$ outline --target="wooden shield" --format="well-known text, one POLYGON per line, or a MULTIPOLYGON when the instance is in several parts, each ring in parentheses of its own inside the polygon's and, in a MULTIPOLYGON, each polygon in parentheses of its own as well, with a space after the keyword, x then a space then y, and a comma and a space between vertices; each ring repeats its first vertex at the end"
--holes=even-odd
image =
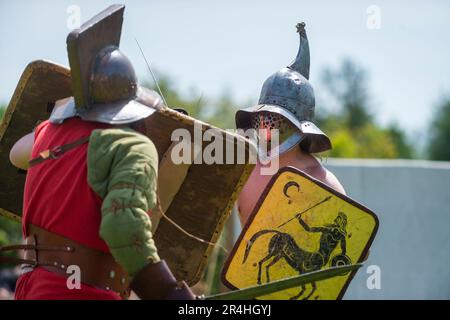
MULTIPOLYGON (((147 134, 155 144, 158 150, 160 159, 159 186, 159 192, 163 208, 167 216, 188 233, 209 242, 217 241, 237 197, 252 170, 255 165, 249 163, 250 153, 255 151, 248 141, 242 137, 211 126, 179 112, 164 107, 147 119, 147 134), (207 130, 212 129, 221 136, 224 142, 222 152, 223 156, 230 151, 229 146, 234 149, 233 163, 237 163, 237 145, 243 146, 245 153, 245 163, 239 164, 180 164, 176 165, 172 163, 170 151, 174 144, 171 139, 171 134, 176 129, 186 129, 190 134, 192 145, 196 134, 204 134, 207 130), (195 127, 201 127, 201 132, 195 132, 195 127)), ((166 219, 161 219, 155 234, 155 241, 161 256, 175 272, 178 279, 185 279, 191 286, 199 281, 213 246, 201 242, 187 235, 166 219)), ((210 142, 202 142, 203 151, 210 142)))
MULTIPOLYGON (((301 274, 333 267, 358 263, 365 259, 378 227, 378 219, 373 212, 346 196, 335 191, 321 182, 292 167, 281 168, 272 179, 261 196, 253 212, 245 226, 226 263, 222 275, 222 280, 229 288, 240 289, 301 274)), ((313 285, 285 290, 262 297, 260 299, 341 299, 351 280, 357 271, 318 282, 313 285)))
MULTIPOLYGON (((163 210, 172 223, 165 219, 161 219, 154 235, 161 258, 165 259, 177 279, 182 279, 193 285, 200 279, 213 246, 205 242, 216 242, 238 194, 254 166, 249 163, 251 146, 248 140, 215 127, 215 132, 228 142, 223 144, 223 155, 231 145, 235 152, 238 145, 244 148, 245 158, 241 164, 173 164, 169 153, 174 144, 171 139, 173 130, 183 128, 189 132, 194 141, 194 126, 201 127, 201 134, 212 127, 193 118, 168 108, 163 108, 147 119, 147 135, 156 145, 160 158, 159 179, 159 194, 163 210)), ((2 181, 0 185, 0 214, 19 221, 22 211, 23 191, 25 179, 25 174, 18 171, 9 161, 9 152, 14 143, 21 137, 31 131, 37 122, 48 118, 53 104, 56 100, 71 96, 71 81, 69 69, 49 62, 38 61, 30 64, 23 73, 0 128, 0 172, 2 172, 2 181)), ((202 142, 204 148, 209 142, 202 142)), ((238 160, 236 153, 233 160, 238 160)))
POLYGON ((26 174, 13 166, 9 160, 9 152, 16 141, 23 136, 31 132, 38 122, 48 119, 52 110, 54 102, 58 100, 72 95, 70 76, 70 70, 62 66, 47 61, 39 60, 30 63, 25 69, 20 79, 0 125, 0 171, 2 175, 0 186, 0 214, 17 219, 17 215, 21 216, 22 210, 23 193, 26 174))

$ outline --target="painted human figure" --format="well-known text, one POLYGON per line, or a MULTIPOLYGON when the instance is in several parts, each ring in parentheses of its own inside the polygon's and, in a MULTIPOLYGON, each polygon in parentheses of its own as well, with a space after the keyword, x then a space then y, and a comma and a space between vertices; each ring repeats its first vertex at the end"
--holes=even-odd
POLYGON ((347 234, 346 230, 347 222, 347 217, 344 212, 339 212, 337 217, 334 220, 335 223, 319 227, 311 227, 303 220, 301 216, 298 217, 298 221, 305 231, 310 232, 317 233, 321 233, 320 242, 318 253, 320 255, 320 259, 314 259, 317 261, 310 261, 312 271, 319 269, 328 262, 330 256, 336 247, 340 244, 341 248, 341 254, 345 256, 346 254, 346 238, 347 234))

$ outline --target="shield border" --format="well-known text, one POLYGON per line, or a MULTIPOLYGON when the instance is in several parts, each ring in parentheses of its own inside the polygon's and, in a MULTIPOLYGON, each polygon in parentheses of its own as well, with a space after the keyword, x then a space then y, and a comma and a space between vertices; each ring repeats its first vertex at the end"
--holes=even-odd
POLYGON ((8 128, 16 107, 26 87, 20 84, 26 83, 36 69, 47 69, 54 72, 70 77, 70 69, 62 65, 46 60, 42 59, 33 61, 27 65, 21 76, 15 89, 12 97, 7 107, 3 118, 0 124, 0 141, 1 141, 8 128))
MULTIPOLYGON (((329 186, 294 167, 288 166, 280 169, 271 179, 258 200, 248 220, 240 234, 223 267, 221 274, 222 283, 231 290, 240 290, 226 279, 226 274, 235 255, 243 239, 245 234, 255 218, 259 210, 275 182, 282 173, 289 172, 297 174, 315 183, 331 193, 335 196, 347 202, 361 210, 367 213, 374 218, 375 226, 367 243, 356 264, 364 262, 365 259, 376 235, 379 227, 379 220, 375 213, 370 209, 347 196, 338 192, 329 186)), ((356 274, 357 270, 351 272, 346 282, 339 293, 337 300, 341 300, 343 297, 350 283, 356 274)))
MULTIPOLYGON (((70 78, 70 69, 63 65, 44 59, 38 59, 40 60, 35 60, 27 64, 22 73, 18 81, 11 98, 8 104, 3 118, 0 122, 0 142, 2 143, 14 117, 16 110, 28 87, 30 80, 34 73, 41 71, 42 72, 49 72, 50 74, 70 78)), ((10 220, 21 223, 21 215, 15 213, 5 208, 0 207, 0 215, 10 220)), ((24 126, 20 137, 30 132, 34 128, 24 126)), ((21 205, 20 207, 18 211, 21 211, 21 205)))

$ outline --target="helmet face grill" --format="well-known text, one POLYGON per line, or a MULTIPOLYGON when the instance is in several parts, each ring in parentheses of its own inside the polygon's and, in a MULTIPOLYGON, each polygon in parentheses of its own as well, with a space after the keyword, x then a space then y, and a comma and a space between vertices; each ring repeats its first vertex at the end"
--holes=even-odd
POLYGON ((296 126, 291 123, 288 119, 277 113, 269 112, 259 112, 253 114, 251 120, 251 127, 256 130, 263 129, 272 130, 276 129, 279 130, 280 144, 282 141, 283 137, 289 136, 293 133, 299 130, 296 126))
POLYGON ((251 124, 253 129, 257 130, 260 129, 278 129, 282 126, 282 122, 286 119, 280 115, 275 113, 265 112, 261 112, 259 113, 255 113, 252 117, 251 124))
POLYGON ((302 135, 299 129, 287 119, 283 116, 277 113, 264 111, 255 113, 252 115, 251 122, 252 127, 255 131, 256 139, 258 142, 258 147, 261 148, 267 144, 267 150, 260 149, 259 154, 262 159, 281 154, 293 148, 294 146, 299 144, 302 138, 302 135), (273 134, 273 130, 278 130, 278 143, 276 144, 272 140, 273 134), (265 140, 265 143, 260 144, 261 140, 265 140), (258 130, 268 130, 265 132, 261 132, 258 130))

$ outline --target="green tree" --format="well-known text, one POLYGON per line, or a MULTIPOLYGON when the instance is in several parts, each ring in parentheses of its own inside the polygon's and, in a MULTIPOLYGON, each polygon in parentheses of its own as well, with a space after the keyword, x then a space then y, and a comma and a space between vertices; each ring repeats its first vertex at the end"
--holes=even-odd
POLYGON ((329 153, 330 156, 335 157, 341 157, 354 158, 358 156, 358 146, 357 142, 352 136, 350 131, 345 129, 340 129, 333 132, 332 140, 333 148, 329 153))
POLYGON ((432 160, 450 160, 450 97, 446 97, 438 104, 431 123, 429 132, 430 132, 429 140, 427 148, 428 154, 428 158, 432 160))
POLYGON ((0 246, 10 243, 16 243, 20 242, 21 236, 21 225, 18 223, 14 221, 9 220, 1 216, 0 217, 0 246))
POLYGON ((370 111, 370 97, 368 91, 368 79, 367 72, 362 68, 347 58, 342 63, 338 69, 334 70, 330 68, 326 68, 322 74, 322 81, 326 90, 340 107, 341 116, 350 130, 356 129, 373 122, 373 117, 370 111))
POLYGON ((397 153, 398 157, 404 159, 409 159, 416 158, 416 152, 412 146, 411 142, 410 142, 405 133, 400 127, 397 123, 393 123, 387 128, 387 132, 395 146, 397 153))
POLYGON ((337 106, 336 112, 324 111, 317 119, 318 124, 331 138, 334 149, 324 154, 333 157, 362 158, 412 158, 414 154, 413 149, 406 136, 399 126, 395 124, 385 128, 377 124, 371 111, 372 99, 368 88, 369 84, 367 72, 349 59, 345 59, 337 69, 326 68, 323 72, 322 76, 323 90, 328 99, 325 104, 337 106))
MULTIPOLYGON (((174 108, 180 108, 184 109, 193 117, 224 129, 233 128, 235 127, 234 120, 234 116, 237 109, 231 93, 225 91, 217 100, 203 95, 193 88, 189 89, 187 94, 182 95, 175 86, 175 81, 168 75, 158 73, 157 77, 159 86, 169 107, 174 108)), ((144 85, 158 91, 158 90, 152 81, 147 81, 144 85)))

